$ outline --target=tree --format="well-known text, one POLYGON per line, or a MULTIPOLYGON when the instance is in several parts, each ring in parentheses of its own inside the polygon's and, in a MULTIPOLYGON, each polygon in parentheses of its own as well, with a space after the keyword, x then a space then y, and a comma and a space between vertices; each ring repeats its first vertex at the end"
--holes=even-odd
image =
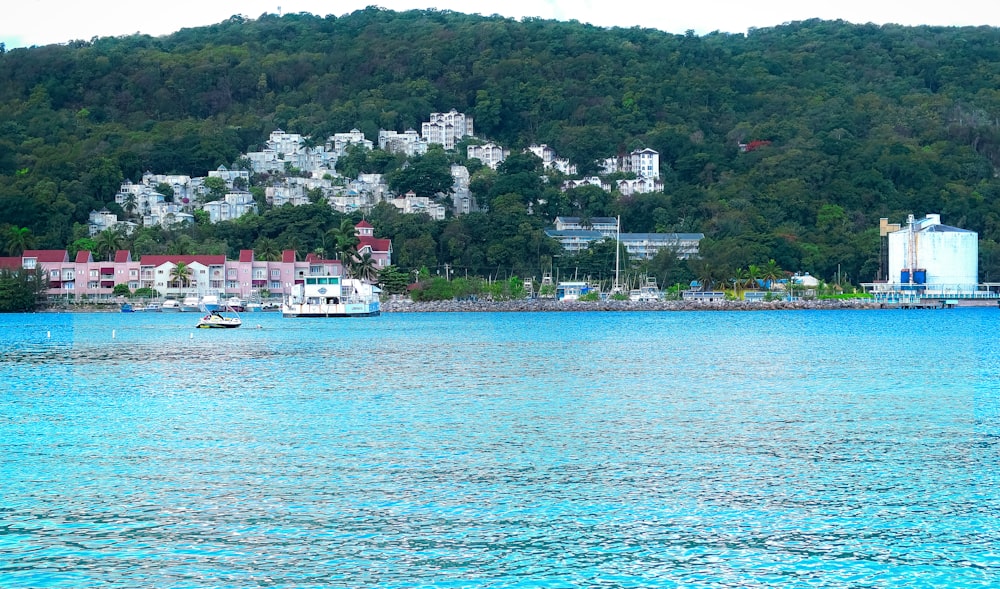
POLYGON ((209 194, 205 198, 206 201, 210 201, 221 200, 225 195, 227 191, 227 184, 222 178, 216 177, 207 177, 204 181, 205 188, 209 190, 209 194))
POLYGON ((95 236, 95 246, 96 252, 101 259, 112 260, 114 253, 122 248, 124 244, 124 236, 121 230, 116 227, 106 229, 102 231, 95 236))
POLYGON ((356 251, 351 258, 350 264, 353 276, 366 282, 373 283, 377 280, 378 274, 374 259, 372 257, 370 252, 365 251, 359 255, 356 251))
POLYGON ((409 274, 401 271, 394 265, 382 267, 378 272, 377 283, 382 290, 389 294, 405 294, 409 283, 409 274))
POLYGON ((122 207, 125 212, 129 214, 129 216, 134 216, 135 213, 138 207, 138 203, 137 198, 135 194, 129 191, 123 198, 122 207))
POLYGON ((30 229, 26 227, 11 226, 7 229, 6 236, 6 250, 8 256, 21 256, 25 250, 32 249, 35 245, 36 241, 30 229))
POLYGON ((773 289, 776 282, 780 279, 785 276, 786 273, 781 269, 774 259, 770 259, 766 265, 761 269, 762 274, 761 278, 769 284, 771 289, 773 289))
POLYGON ((279 259, 281 253, 277 245, 274 240, 266 237, 260 237, 254 244, 254 251, 257 259, 265 261, 275 261, 279 259))
POLYGON ((113 289, 112 294, 116 296, 130 296, 132 293, 127 284, 123 283, 120 283, 115 285, 113 289))
POLYGON ((169 277, 171 282, 177 285, 178 290, 178 294, 180 294, 182 289, 189 284, 191 269, 186 262, 179 262, 171 269, 169 277))
POLYGON ((6 269, 0 270, 0 312, 26 312, 33 311, 43 302, 48 284, 46 272, 41 266, 37 266, 33 269, 18 269, 14 270, 6 269))
POLYGON ((355 250, 360 241, 357 235, 356 229, 353 223, 348 219, 343 219, 339 226, 332 228, 327 232, 327 236, 332 239, 334 245, 334 249, 337 259, 348 261, 355 250))

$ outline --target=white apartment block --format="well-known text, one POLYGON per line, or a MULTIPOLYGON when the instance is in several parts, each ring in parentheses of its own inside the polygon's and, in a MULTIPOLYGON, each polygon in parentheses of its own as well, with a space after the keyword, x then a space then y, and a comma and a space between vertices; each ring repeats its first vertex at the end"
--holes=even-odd
POLYGON ((157 225, 169 228, 174 225, 180 223, 193 223, 195 219, 193 215, 185 211, 183 206, 177 203, 169 203, 161 202, 152 206, 149 213, 143 215, 143 225, 147 227, 157 225))
POLYGON ((431 113, 430 121, 422 123, 421 135, 427 144, 440 144, 447 150, 454 149, 456 142, 467 136, 473 136, 473 118, 468 116, 453 109, 447 113, 431 113))
POLYGON ((427 152, 428 144, 414 129, 409 129, 401 134, 395 131, 380 130, 378 139, 379 147, 382 150, 394 153, 401 153, 407 156, 421 155, 427 152))
POLYGON ((576 188, 584 186, 594 186, 604 189, 604 184, 599 176, 590 176, 582 179, 574 180, 568 180, 564 181, 561 188, 563 192, 576 188))
POLYGON ((275 207, 280 207, 289 204, 297 206, 308 204, 308 200, 305 187, 301 185, 286 185, 270 186, 265 188, 265 198, 268 203, 275 207))
POLYGON ((349 145, 359 145, 369 150, 373 150, 374 146, 373 141, 367 140, 362 132, 355 127, 350 132, 344 133, 336 133, 327 140, 327 147, 339 157, 346 154, 346 150, 349 145))
POLYGON ((427 197, 418 197, 412 191, 401 197, 391 199, 388 201, 392 204, 404 214, 416 214, 425 213, 435 220, 444 220, 446 211, 444 206, 431 200, 427 197))
POLYGON ((256 212, 256 204, 252 194, 248 192, 230 192, 221 200, 205 203, 202 208, 209 214, 209 219, 210 223, 216 223, 235 219, 252 212, 256 212))
POLYGON ((607 174, 619 172, 634 173, 637 178, 659 179, 659 153, 649 148, 639 150, 636 150, 625 156, 616 157, 605 159, 602 165, 603 171, 607 174))
POLYGON ((272 132, 264 150, 257 152, 249 152, 245 155, 250 161, 254 171, 258 173, 278 173, 283 172, 289 167, 302 171, 327 173, 333 170, 336 164, 337 158, 336 154, 327 150, 324 146, 304 147, 304 137, 298 134, 288 134, 279 129, 272 132))
POLYGON ((109 229, 120 228, 127 234, 131 234, 136 228, 136 224, 128 221, 119 221, 117 215, 105 209, 98 211, 91 211, 89 215, 88 226, 88 232, 91 237, 105 230, 109 229))
POLYGON ((528 147, 526 151, 532 153, 541 159, 545 170, 554 169, 566 175, 574 175, 578 172, 576 166, 571 164, 568 159, 558 157, 554 149, 544 144, 540 145, 532 145, 528 147))
POLYGON ((491 142, 481 145, 469 145, 467 148, 467 157, 470 159, 478 159, 485 165, 495 170, 509 155, 509 150, 503 148, 491 142))
POLYGON ((475 210, 475 206, 469 189, 470 175, 466 167, 454 163, 451 167, 451 174, 453 178, 452 192, 453 208, 455 214, 468 214, 475 210))
POLYGON ((220 178, 225 181, 228 187, 232 190, 234 180, 242 177, 248 187, 250 174, 247 170, 230 170, 224 166, 221 166, 216 170, 208 172, 208 177, 215 177, 220 178))
POLYGON ((605 191, 612 192, 616 191, 623 196, 630 196, 634 194, 642 194, 654 192, 660 192, 664 189, 662 180, 643 177, 633 179, 622 179, 602 185, 605 191))

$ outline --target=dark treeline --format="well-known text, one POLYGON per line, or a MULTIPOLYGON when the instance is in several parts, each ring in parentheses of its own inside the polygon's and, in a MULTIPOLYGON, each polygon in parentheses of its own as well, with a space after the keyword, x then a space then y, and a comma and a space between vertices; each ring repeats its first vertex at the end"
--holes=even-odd
MULTIPOLYGON (((274 128, 316 137, 357 128, 374 140, 379 129, 417 128, 429 113, 456 109, 474 116, 476 132, 513 149, 544 142, 578 165, 582 174, 595 173, 597 160, 644 146, 661 152, 664 192, 624 199, 594 189, 560 196, 550 183, 531 182, 531 162, 518 161, 497 173, 474 175, 475 195, 490 204, 489 213, 432 222, 422 217, 406 218, 382 207, 370 216, 379 235, 392 238, 397 262, 403 269, 447 267, 477 274, 538 274, 554 263, 565 271, 606 273, 607 251, 567 260, 542 232, 555 215, 621 215, 625 231, 704 231, 703 259, 686 266, 662 259, 649 269, 667 283, 691 275, 722 282, 742 267, 774 260, 782 267, 832 279, 838 270, 854 283, 876 277, 879 218, 940 212, 945 223, 980 232, 981 277, 1000 277, 1000 33, 997 29, 859 25, 814 20, 752 31, 748 34, 674 35, 647 29, 614 29, 536 19, 522 21, 438 11, 395 12, 371 8, 340 17, 301 14, 232 20, 163 37, 131 36, 7 51, 0 56, 0 221, 13 230, 28 228, 35 246, 60 248, 76 242, 89 211, 110 205, 122 179, 138 180, 143 171, 200 175, 259 147, 274 128), (770 142, 746 153, 740 143, 770 142)), ((318 205, 301 211, 271 210, 252 219, 179 231, 143 230, 137 250, 221 249, 228 254, 245 247, 329 248, 325 236, 344 219, 318 205)))

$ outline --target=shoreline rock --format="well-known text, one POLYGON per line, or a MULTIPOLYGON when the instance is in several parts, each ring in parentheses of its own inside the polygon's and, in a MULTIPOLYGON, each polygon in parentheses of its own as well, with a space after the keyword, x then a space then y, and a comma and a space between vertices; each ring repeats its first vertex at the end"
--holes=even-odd
POLYGON ((385 313, 426 312, 555 312, 578 311, 756 311, 781 310, 817 310, 880 309, 881 305, 870 299, 837 299, 751 302, 747 301, 621 301, 617 300, 599 301, 558 301, 551 299, 527 299, 504 301, 442 301, 416 302, 408 300, 398 300, 383 302, 380 309, 385 313))

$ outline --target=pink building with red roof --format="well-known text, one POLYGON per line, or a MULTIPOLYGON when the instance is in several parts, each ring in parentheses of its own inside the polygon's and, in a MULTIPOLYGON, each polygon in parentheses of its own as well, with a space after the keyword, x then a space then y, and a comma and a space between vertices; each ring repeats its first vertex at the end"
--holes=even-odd
MULTIPOLYGON (((26 250, 21 257, 0 258, 0 268, 44 268, 49 278, 49 298, 62 298, 107 300, 114 299, 113 290, 117 284, 127 284, 129 289, 152 288, 162 296, 176 297, 215 295, 222 297, 237 297, 245 300, 261 298, 262 293, 278 298, 289 293, 295 284, 304 282, 305 276, 343 276, 342 261, 321 259, 314 254, 307 255, 305 260, 297 260, 295 250, 285 250, 280 261, 256 260, 252 250, 241 250, 237 260, 229 260, 223 255, 145 255, 135 261, 127 250, 116 251, 111 261, 96 261, 90 251, 81 251, 70 261, 67 250, 26 250), (176 278, 174 270, 182 262, 189 268, 187 284, 181 284, 176 278)), ((356 227, 359 239, 358 253, 370 252, 379 269, 391 263, 391 240, 374 238, 370 224, 362 220, 356 227)))
POLYGON ((363 219, 355 227, 359 241, 357 248, 359 254, 369 253, 374 261, 378 269, 391 265, 391 257, 392 251, 391 240, 373 237, 373 226, 363 219))

